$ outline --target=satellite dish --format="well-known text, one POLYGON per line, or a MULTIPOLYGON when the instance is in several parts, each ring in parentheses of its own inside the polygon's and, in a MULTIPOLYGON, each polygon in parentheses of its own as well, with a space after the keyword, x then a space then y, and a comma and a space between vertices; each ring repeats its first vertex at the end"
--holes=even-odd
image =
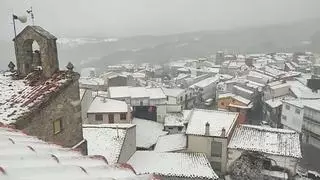
POLYGON ((27 16, 18 16, 17 20, 18 19, 21 23, 26 23, 27 21, 27 16))

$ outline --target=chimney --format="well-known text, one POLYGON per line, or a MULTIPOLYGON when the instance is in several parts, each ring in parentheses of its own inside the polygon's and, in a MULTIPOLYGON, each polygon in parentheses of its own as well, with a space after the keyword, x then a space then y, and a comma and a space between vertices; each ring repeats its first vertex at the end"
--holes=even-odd
POLYGON ((119 129, 117 124, 116 126, 117 138, 119 138, 119 129))
POLYGON ((210 132, 210 124, 207 122, 205 125, 205 136, 209 136, 210 135, 209 130, 210 132))
POLYGON ((226 133, 226 131, 224 127, 223 126, 221 133, 221 137, 225 137, 226 133))

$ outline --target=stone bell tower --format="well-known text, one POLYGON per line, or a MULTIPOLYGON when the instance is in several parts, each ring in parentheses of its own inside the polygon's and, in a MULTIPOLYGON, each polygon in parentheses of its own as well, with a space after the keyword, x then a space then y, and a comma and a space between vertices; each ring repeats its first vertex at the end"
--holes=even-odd
POLYGON ((15 44, 15 49, 17 65, 17 71, 20 77, 25 77, 36 68, 41 67, 43 76, 47 78, 51 77, 53 74, 59 70, 59 64, 58 59, 56 42, 57 38, 39 26, 27 26, 18 34, 14 40, 15 44), (35 40, 39 45, 40 50, 33 52, 32 45, 35 40))

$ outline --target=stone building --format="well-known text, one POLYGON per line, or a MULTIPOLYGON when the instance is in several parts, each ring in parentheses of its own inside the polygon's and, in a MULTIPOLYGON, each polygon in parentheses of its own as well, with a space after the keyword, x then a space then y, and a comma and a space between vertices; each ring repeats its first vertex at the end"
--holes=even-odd
POLYGON ((40 139, 73 148, 81 148, 85 154, 86 148, 86 142, 83 138, 82 132, 81 113, 81 107, 79 97, 79 85, 78 80, 80 75, 73 71, 73 65, 69 63, 66 70, 59 70, 59 64, 57 56, 56 38, 51 34, 39 26, 28 26, 14 39, 17 62, 17 70, 14 70, 14 65, 11 61, 9 65, 10 71, 4 72, 0 75, 0 124, 17 128, 30 135, 36 136, 40 139), (40 45, 40 51, 32 52, 32 44, 34 40, 40 45))

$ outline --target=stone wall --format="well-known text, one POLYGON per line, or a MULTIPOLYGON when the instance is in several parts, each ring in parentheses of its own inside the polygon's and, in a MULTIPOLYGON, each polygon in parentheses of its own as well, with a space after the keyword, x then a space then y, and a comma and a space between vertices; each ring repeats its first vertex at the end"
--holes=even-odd
POLYGON ((45 141, 51 142, 62 145, 66 147, 72 147, 78 143, 83 140, 82 126, 81 111, 81 106, 79 98, 79 87, 78 80, 76 79, 64 89, 62 89, 54 95, 38 109, 38 110, 27 116, 25 116, 17 121, 16 128, 22 130, 28 134, 35 136, 45 141), (62 119, 62 130, 59 134, 54 134, 53 123, 57 119, 62 119))
POLYGON ((19 75, 23 77, 30 73, 33 69, 32 65, 34 64, 33 59, 32 44, 34 40, 38 43, 40 50, 40 62, 39 66, 42 66, 44 77, 51 77, 51 75, 59 69, 58 55, 57 54, 56 38, 48 32, 40 27, 36 26, 28 26, 19 34, 18 34, 15 40, 15 47, 17 62, 17 68, 19 75))

